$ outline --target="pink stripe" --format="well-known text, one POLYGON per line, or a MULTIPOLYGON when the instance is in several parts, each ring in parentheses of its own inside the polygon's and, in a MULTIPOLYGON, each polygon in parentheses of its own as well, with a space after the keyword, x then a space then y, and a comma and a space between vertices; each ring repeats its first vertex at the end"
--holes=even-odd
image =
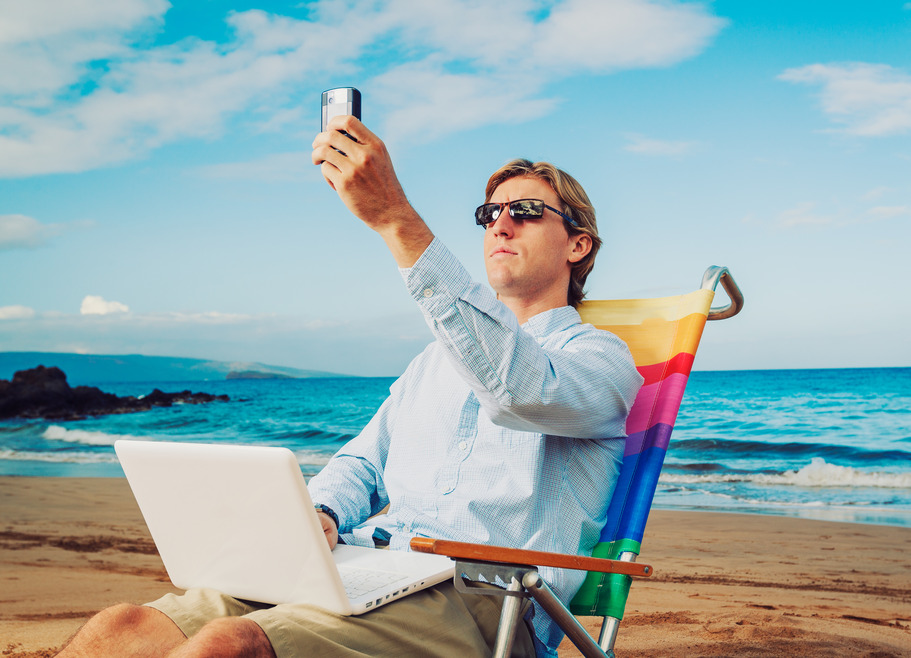
POLYGON ((627 421, 626 428, 627 434, 631 434, 644 431, 657 423, 663 423, 673 427, 688 379, 687 375, 679 374, 673 374, 658 382, 644 386, 640 389, 627 421))

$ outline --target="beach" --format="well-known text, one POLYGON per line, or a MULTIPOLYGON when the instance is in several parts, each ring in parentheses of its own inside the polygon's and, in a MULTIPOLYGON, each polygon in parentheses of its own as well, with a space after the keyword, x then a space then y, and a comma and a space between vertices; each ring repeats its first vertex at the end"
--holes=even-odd
MULTIPOLYGON (((654 566, 655 576, 634 584, 617 644, 617 656, 911 656, 911 528, 807 520, 766 515, 654 510, 645 534, 641 560, 654 566)), ((117 601, 145 602, 173 590, 124 478, 0 477, 0 655, 20 658, 52 655, 93 613, 117 601)), ((563 643, 560 656, 581 655, 567 642, 563 643)), ((582 619, 596 635, 597 621, 582 619)))

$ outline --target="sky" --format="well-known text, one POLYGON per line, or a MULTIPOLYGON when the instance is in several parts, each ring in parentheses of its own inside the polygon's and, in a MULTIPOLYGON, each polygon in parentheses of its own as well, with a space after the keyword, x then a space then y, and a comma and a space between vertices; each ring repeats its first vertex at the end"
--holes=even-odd
POLYGON ((348 212, 311 163, 311 144, 319 128, 321 90, 353 85, 363 92, 363 121, 386 142, 410 202, 477 280, 485 281, 481 230, 472 220, 489 174, 515 156, 552 162, 577 177, 595 204, 604 245, 586 288, 591 299, 677 295, 697 289, 708 265, 727 265, 746 297, 742 314, 707 326, 696 370, 911 366, 911 302, 911 3, 624 0, 348 0, 258 3, 222 0, 0 0, 0 350, 176 356, 270 364, 369 376, 397 376, 432 337, 381 240, 348 212))

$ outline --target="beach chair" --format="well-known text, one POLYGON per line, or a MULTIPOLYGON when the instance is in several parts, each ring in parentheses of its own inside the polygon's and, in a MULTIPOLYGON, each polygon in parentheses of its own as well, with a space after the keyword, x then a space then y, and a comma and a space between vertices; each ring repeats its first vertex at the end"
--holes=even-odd
POLYGON ((591 557, 553 554, 426 538, 412 539, 413 550, 443 554, 456 560, 455 586, 460 590, 505 596, 494 656, 509 656, 523 598, 532 597, 559 625, 584 656, 612 656, 633 576, 650 577, 652 567, 635 562, 640 552, 644 530, 673 427, 706 320, 719 320, 735 316, 743 307, 743 296, 727 268, 712 266, 705 273, 701 288, 689 294, 664 298, 583 302, 579 309, 583 321, 615 333, 627 343, 644 381, 626 423, 627 439, 618 482, 608 508, 606 524, 591 557), (537 566, 586 570, 589 574, 567 609, 538 575, 537 566), (601 631, 597 643, 573 615, 603 617, 601 631), (731 303, 716 307, 711 306, 719 281, 726 292, 731 303), (507 588, 479 588, 468 585, 461 576, 472 582, 505 583, 507 588))

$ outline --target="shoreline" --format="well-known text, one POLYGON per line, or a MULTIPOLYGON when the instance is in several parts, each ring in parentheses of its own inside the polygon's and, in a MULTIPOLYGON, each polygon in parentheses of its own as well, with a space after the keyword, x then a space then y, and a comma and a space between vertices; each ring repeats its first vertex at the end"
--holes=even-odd
MULTIPOLYGON (((847 506, 825 506, 792 504, 763 506, 759 504, 730 506, 731 507, 670 504, 662 504, 662 495, 659 490, 651 510, 673 513, 684 512, 743 515, 748 516, 767 516, 792 519, 890 527, 911 528, 911 510, 899 509, 894 510, 887 507, 847 506)), ((60 463, 49 466, 46 462, 28 461, 14 462, 18 469, 26 472, 10 473, 5 470, 0 459, 0 478, 79 479, 126 480, 118 462, 72 465, 60 463)), ((302 467, 303 475, 307 481, 319 472, 319 468, 307 469, 302 467)))
MULTIPOLYGON (((622 656, 804 655, 809 657, 848 654, 898 656, 911 653, 911 528, 726 512, 654 510, 651 516, 640 561, 653 565, 655 576, 634 582, 616 647, 622 656)), ((171 586, 124 478, 88 478, 0 476, 0 644, 5 656, 32 658, 51 655, 93 613, 120 600, 141 603, 176 590, 171 586)), ((579 656, 570 643, 563 643, 560 656, 579 656)), ((582 621, 596 637, 600 623, 587 618, 582 621)))

